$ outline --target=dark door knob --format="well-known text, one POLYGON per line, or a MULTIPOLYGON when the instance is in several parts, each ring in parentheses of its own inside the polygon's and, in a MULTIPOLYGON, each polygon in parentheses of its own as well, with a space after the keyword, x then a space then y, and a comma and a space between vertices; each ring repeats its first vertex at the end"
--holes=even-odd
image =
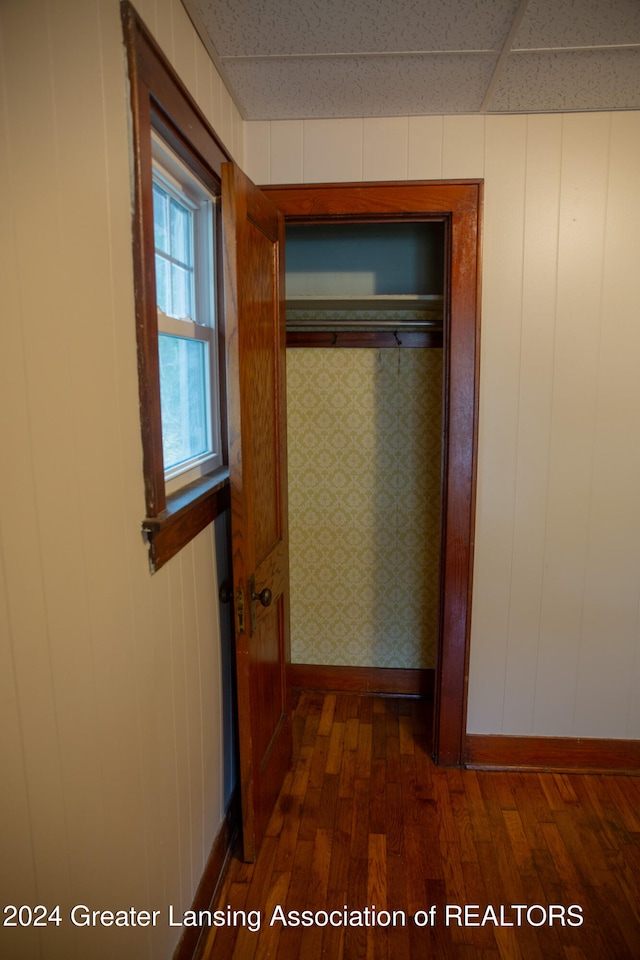
POLYGON ((252 591, 251 595, 251 599, 255 601, 259 601, 263 607, 267 607, 271 604, 272 600, 272 593, 269 588, 265 588, 258 593, 252 591))

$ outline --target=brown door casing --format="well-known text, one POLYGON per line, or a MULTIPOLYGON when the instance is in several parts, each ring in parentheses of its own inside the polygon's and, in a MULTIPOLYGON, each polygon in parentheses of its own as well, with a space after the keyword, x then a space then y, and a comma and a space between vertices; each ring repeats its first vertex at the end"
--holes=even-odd
POLYGON ((235 615, 239 753, 244 860, 254 860, 291 759, 292 740, 290 703, 287 685, 287 663, 289 659, 289 604, 287 519, 284 307, 279 294, 284 288, 280 251, 283 238, 283 220, 279 212, 234 164, 223 164, 222 199, 224 237, 226 346, 229 403, 228 407, 232 551, 235 615))
POLYGON ((377 221, 400 219, 442 219, 446 226, 447 257, 444 338, 442 518, 440 593, 440 621, 436 670, 433 753, 437 763, 456 766, 464 761, 475 503, 479 353, 480 230, 482 205, 482 181, 475 180, 462 181, 395 182, 265 186, 261 188, 284 215, 286 221, 302 222, 346 220, 377 221))

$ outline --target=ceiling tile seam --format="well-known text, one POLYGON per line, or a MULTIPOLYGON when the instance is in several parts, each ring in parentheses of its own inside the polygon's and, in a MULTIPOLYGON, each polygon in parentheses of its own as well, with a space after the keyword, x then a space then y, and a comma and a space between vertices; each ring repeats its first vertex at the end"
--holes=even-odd
POLYGON ((320 54, 306 54, 302 53, 294 54, 225 56, 219 58, 224 63, 245 62, 258 62, 300 60, 348 59, 358 58, 381 59, 405 58, 416 56, 433 56, 437 57, 454 56, 468 56, 494 58, 498 55, 498 50, 416 50, 414 51, 365 52, 330 53, 320 54))
POLYGON ((502 74, 527 11, 530 0, 521 0, 516 12, 510 29, 504 43, 499 57, 490 80, 487 86, 484 97, 480 106, 480 112, 487 112, 490 107, 490 103, 498 83, 502 74))
POLYGON ((364 119, 396 119, 400 118, 415 119, 425 118, 478 117, 513 116, 547 116, 610 112, 640 112, 640 108, 635 106, 607 108, 603 107, 573 107, 559 106, 557 107, 531 110, 526 108, 500 107, 483 110, 481 108, 460 110, 446 113, 434 112, 411 112, 400 115, 396 113, 392 114, 372 115, 368 114, 364 117, 360 114, 327 114, 310 117, 301 115, 283 116, 264 116, 245 118, 248 123, 308 122, 312 123, 328 121, 350 121, 364 119))
POLYGON ((601 51, 610 52, 621 50, 640 50, 640 44, 633 43, 629 44, 624 44, 572 46, 548 47, 520 48, 515 48, 510 51, 510 55, 515 55, 523 53, 551 53, 555 52, 560 53, 601 51))

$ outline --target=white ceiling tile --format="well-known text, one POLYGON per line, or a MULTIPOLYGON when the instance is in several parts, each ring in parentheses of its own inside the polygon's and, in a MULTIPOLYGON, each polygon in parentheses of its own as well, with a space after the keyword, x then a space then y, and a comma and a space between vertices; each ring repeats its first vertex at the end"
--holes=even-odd
POLYGON ((183 0, 246 120, 439 115, 485 112, 487 96, 489 112, 553 112, 561 110, 610 110, 639 108, 640 0, 503 0, 246 0, 183 0), (510 56, 503 45, 526 7, 510 56))
POLYGON ((353 53, 384 51, 395 52, 469 50, 501 50, 520 0, 377 0, 230 0, 188 0, 205 26, 220 57, 353 53))
POLYGON ((401 57, 293 59, 281 60, 237 60, 226 63, 228 76, 241 101, 248 119, 404 116, 478 111, 496 62, 495 55, 442 55, 401 57))
POLYGON ((640 44, 640 0, 539 0, 531 0, 517 37, 515 48, 520 49, 640 44))
POLYGON ((539 112, 597 110, 640 109, 640 49, 605 51, 596 50, 535 53, 513 53, 509 57, 489 107, 490 111, 539 112))

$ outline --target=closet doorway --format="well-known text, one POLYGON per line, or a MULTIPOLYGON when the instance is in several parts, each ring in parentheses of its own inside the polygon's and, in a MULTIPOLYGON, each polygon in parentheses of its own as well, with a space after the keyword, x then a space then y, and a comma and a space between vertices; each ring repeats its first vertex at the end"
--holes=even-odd
POLYGON ((470 606, 477 391, 478 247, 481 184, 464 182, 293 186, 264 188, 286 217, 287 316, 289 432, 293 461, 290 470, 290 513, 293 677, 306 670, 330 685, 339 676, 347 687, 405 693, 425 692, 425 680, 434 687, 434 759, 448 765, 464 761, 466 682, 470 606))

